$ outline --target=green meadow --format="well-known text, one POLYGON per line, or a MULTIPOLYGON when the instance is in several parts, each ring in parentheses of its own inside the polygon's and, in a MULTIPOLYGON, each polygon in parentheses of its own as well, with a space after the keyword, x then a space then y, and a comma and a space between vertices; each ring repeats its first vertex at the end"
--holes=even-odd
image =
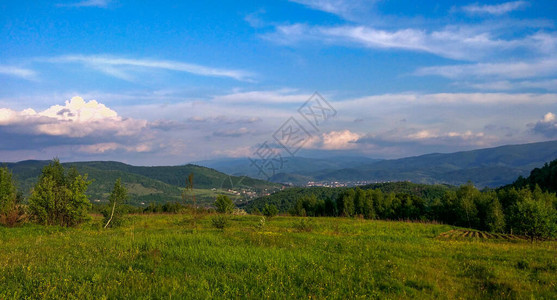
POLYGON ((153 215, 131 215, 123 226, 113 229, 102 229, 99 215, 75 228, 28 224, 15 228, 0 227, 0 299, 53 298, 76 299, 116 299, 121 298, 154 299, 186 298, 190 299, 223 298, 273 299, 310 298, 352 299, 357 298, 400 299, 467 299, 490 298, 517 299, 555 299, 557 295, 557 241, 531 242, 522 240, 484 239, 476 237, 445 238, 439 235, 456 228, 448 225, 368 220, 353 218, 324 218, 276 217, 263 221, 261 216, 231 216, 230 227, 220 230, 213 227, 211 221, 212 215, 202 215, 194 223, 191 215, 153 215))

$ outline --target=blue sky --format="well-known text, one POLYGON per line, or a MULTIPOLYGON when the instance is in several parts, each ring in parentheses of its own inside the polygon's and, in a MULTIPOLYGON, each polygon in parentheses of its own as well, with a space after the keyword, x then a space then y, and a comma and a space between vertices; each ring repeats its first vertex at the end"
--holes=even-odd
POLYGON ((363 155, 376 158, 394 158, 433 152, 447 152, 555 139, 557 135, 557 40, 556 20, 557 6, 550 1, 383 1, 307 0, 283 1, 189 1, 180 2, 96 0, 62 1, 3 1, 0 6, 0 156, 2 161, 59 158, 63 160, 117 160, 140 165, 178 164, 211 158, 252 156, 262 142, 273 141, 273 133, 291 117, 297 118, 310 134, 297 154, 303 156, 363 155), (297 110, 317 90, 337 111, 337 115, 315 128, 304 122, 297 110))

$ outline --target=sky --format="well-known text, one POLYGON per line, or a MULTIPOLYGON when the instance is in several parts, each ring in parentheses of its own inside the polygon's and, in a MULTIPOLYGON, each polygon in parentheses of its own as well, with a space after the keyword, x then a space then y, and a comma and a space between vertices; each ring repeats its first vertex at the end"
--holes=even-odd
POLYGON ((195 161, 229 157, 262 157, 265 148, 286 155, 325 157, 357 155, 375 158, 397 158, 436 152, 450 152, 551 140, 557 138, 557 6, 551 1, 393 1, 384 0, 202 1, 144 1, 104 0, 15 1, 0 1, 0 162, 59 157, 62 161, 115 160, 137 165, 175 165, 195 161))

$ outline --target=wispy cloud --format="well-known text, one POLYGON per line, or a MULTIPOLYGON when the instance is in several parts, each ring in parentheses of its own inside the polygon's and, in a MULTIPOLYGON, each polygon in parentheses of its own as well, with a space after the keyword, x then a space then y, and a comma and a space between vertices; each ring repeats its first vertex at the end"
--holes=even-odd
POLYGON ((141 69, 158 69, 170 71, 184 72, 203 76, 231 78, 236 80, 245 81, 250 81, 253 76, 250 72, 239 70, 216 68, 170 60, 136 59, 108 56, 93 55, 89 56, 83 55, 66 55, 47 59, 46 61, 54 63, 80 63, 88 67, 102 72, 108 75, 130 81, 134 79, 130 68, 141 69))
POLYGON ((322 11, 336 15, 349 20, 355 18, 355 13, 361 13, 365 10, 369 10, 373 8, 373 5, 379 0, 289 0, 292 2, 298 3, 313 9, 322 11))
POLYGON ((22 79, 29 80, 35 80, 36 78, 36 72, 30 69, 23 68, 14 66, 0 65, 0 74, 17 77, 22 79))
POLYGON ((303 24, 277 26, 275 31, 262 36, 274 42, 284 44, 293 44, 303 41, 316 41, 328 44, 335 44, 380 49, 399 49, 413 51, 425 52, 448 58, 463 60, 476 60, 494 53, 521 47, 528 47, 532 43, 531 38, 527 40, 506 40, 498 37, 488 32, 465 26, 450 26, 437 30, 430 31, 411 28, 406 28, 395 30, 383 30, 363 25, 319 26, 312 26, 303 24))
POLYGON ((65 7, 94 7, 105 8, 109 5, 110 1, 111 0, 83 0, 85 1, 81 1, 74 3, 70 3, 58 4, 58 6, 65 7))
POLYGON ((471 77, 478 78, 511 78, 516 79, 557 75, 557 59, 549 58, 531 62, 525 62, 485 63, 453 65, 426 67, 418 69, 414 74, 419 76, 428 75, 435 75, 453 79, 458 79, 471 77))
POLYGON ((525 1, 514 1, 493 5, 486 5, 474 4, 462 7, 461 10, 469 14, 481 14, 502 15, 523 8, 529 5, 529 3, 525 1))

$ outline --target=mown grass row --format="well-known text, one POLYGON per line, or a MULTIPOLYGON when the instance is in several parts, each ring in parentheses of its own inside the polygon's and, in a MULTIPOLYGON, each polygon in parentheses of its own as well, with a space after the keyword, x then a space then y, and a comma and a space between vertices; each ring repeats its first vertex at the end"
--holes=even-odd
POLYGON ((43 298, 135 298, 154 299, 187 298, 195 299, 216 298, 343 298, 452 298, 554 298, 557 294, 557 242, 538 242, 470 239, 449 240, 436 238, 442 233, 455 228, 447 225, 376 221, 341 218, 318 218, 276 217, 261 224, 260 216, 232 216, 231 226, 224 231, 211 227, 210 217, 201 217, 194 229, 191 215, 147 215, 131 217, 124 227, 106 230, 100 228, 98 218, 77 228, 46 227, 29 224, 19 228, 0 228, 0 299, 43 298))

